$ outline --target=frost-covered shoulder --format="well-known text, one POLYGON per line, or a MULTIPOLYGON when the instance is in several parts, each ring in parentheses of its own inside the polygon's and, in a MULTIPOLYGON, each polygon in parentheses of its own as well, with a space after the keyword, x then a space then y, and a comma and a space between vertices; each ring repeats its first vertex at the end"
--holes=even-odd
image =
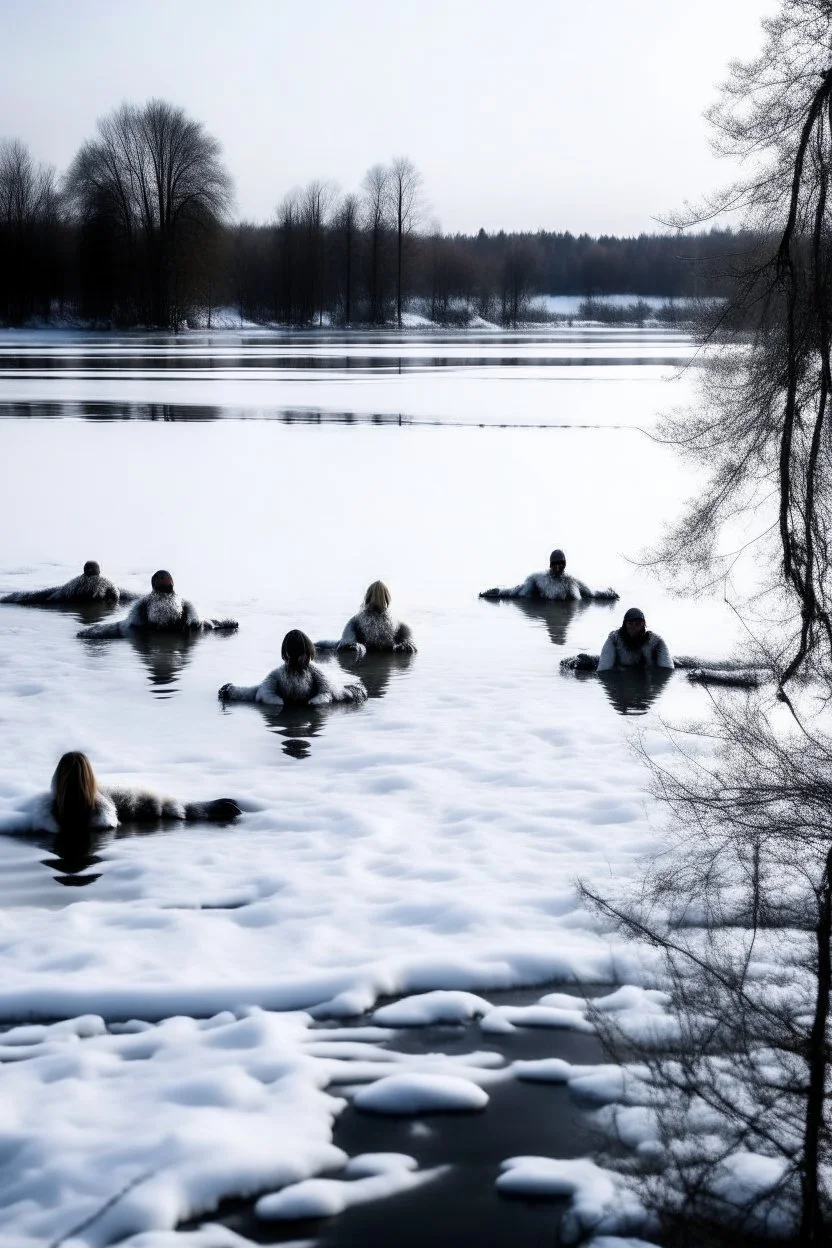
POLYGON ((136 599, 127 616, 122 622, 125 628, 140 628, 145 626, 147 617, 146 612, 147 602, 151 595, 142 595, 136 599))
POLYGON ((655 665, 659 667, 673 670, 675 666, 668 647, 662 638, 658 635, 654 633, 654 644, 653 649, 655 665))
POLYGON ((541 580, 546 574, 542 572, 533 572, 522 583, 509 592, 508 596, 517 597, 539 597, 542 593, 541 580))
POLYGON ((240 700, 254 700, 265 705, 281 705, 283 701, 281 677, 282 668, 279 667, 271 671, 258 686, 254 688, 252 699, 237 699, 240 700))
POLYGON ((617 640, 617 630, 612 630, 605 641, 600 654, 597 669, 599 672, 614 669, 617 655, 616 638, 617 640))
POLYGON ((358 613, 350 618, 345 625, 339 642, 339 646, 349 646, 353 645, 361 640, 359 633, 361 613, 358 613))
POLYGON ((96 796, 93 812, 89 822, 89 827, 103 829, 115 829, 119 823, 119 818, 117 806, 109 790, 101 789, 96 796))
POLYGON ((191 627, 198 627, 200 624, 200 617, 193 603, 188 600, 182 600, 182 617, 185 624, 191 627))
POLYGON ((311 663, 309 669, 315 679, 318 691, 311 702, 315 703, 361 701, 365 700, 367 696, 366 688, 359 678, 333 665, 328 665, 326 669, 316 663, 311 663))
POLYGON ((17 811, 0 819, 0 832, 6 833, 44 831, 55 834, 58 830, 52 811, 52 792, 44 792, 26 799, 17 811))

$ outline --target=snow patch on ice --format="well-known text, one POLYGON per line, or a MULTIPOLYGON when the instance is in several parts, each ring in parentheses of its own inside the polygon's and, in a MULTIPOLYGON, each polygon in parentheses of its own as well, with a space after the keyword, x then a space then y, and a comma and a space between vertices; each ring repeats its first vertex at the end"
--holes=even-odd
POLYGON ((355 1205, 384 1198, 414 1188, 432 1180, 445 1172, 445 1167, 419 1172, 414 1158, 399 1154, 369 1154, 354 1159, 345 1169, 348 1180, 333 1178, 315 1178, 291 1185, 277 1193, 261 1197, 256 1204, 255 1211, 261 1218, 269 1220, 296 1220, 334 1216, 355 1205))
POLYGON ((496 1180, 496 1188, 504 1195, 570 1197, 568 1218, 578 1232, 611 1233, 640 1229, 646 1221, 646 1212, 633 1193, 618 1176, 585 1159, 565 1160, 529 1156, 506 1159, 502 1164, 502 1172, 496 1180))
POLYGON ((407 1074, 390 1076, 357 1093, 353 1101, 357 1108, 370 1112, 394 1115, 433 1112, 482 1110, 487 1104, 490 1097, 482 1088, 469 1080, 455 1076, 426 1074, 407 1074))
POLYGON ((462 991, 437 990, 404 998, 376 1010, 373 1015, 374 1021, 384 1026, 399 1027, 415 1027, 440 1023, 463 1022, 488 1013, 492 1010, 491 1004, 483 998, 474 994, 462 991))

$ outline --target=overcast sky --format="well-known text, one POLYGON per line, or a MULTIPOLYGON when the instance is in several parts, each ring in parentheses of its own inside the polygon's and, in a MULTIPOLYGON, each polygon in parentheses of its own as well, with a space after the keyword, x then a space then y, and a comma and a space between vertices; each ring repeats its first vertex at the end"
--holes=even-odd
POLYGON ((423 173, 429 214, 447 230, 538 229, 628 233, 657 228, 653 218, 727 179, 731 171, 709 154, 703 113, 731 57, 751 55, 760 44, 760 17, 774 8, 774 0, 457 0, 39 0, 0 0, 0 136, 23 138, 37 158, 65 169, 80 143, 94 132, 96 119, 125 100, 141 102, 155 95, 182 105, 220 140, 236 187, 236 214, 266 220, 285 191, 314 177, 331 178, 344 190, 356 189, 369 165, 405 153, 423 173))

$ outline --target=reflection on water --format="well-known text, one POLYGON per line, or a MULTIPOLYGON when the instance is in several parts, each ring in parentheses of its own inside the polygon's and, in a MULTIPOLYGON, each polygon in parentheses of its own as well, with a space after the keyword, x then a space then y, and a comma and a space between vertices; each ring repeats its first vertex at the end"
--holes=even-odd
POLYGON ((673 673, 666 669, 653 669, 619 670, 594 674, 596 678, 600 681, 610 702, 617 712, 623 715, 644 715, 662 692, 673 673))
POLYGON ((88 868, 102 862, 100 855, 96 852, 109 840, 113 839, 112 833, 84 828, 60 831, 47 843, 54 856, 43 860, 41 864, 55 872, 55 882, 66 887, 86 887, 100 878, 102 873, 88 873, 88 868))
POLYGON ((360 677, 366 688, 370 699, 381 698, 385 696, 392 677, 407 671, 413 662, 415 655, 402 653, 369 652, 359 661, 350 651, 337 654, 337 660, 340 666, 351 674, 360 677))
MULTIPOLYGON (((125 639, 139 656, 147 671, 152 695, 160 699, 168 699, 179 691, 179 680, 182 673, 191 660, 193 647, 203 639, 203 633, 129 630, 125 639)), ((85 645, 104 653, 114 643, 111 639, 84 638, 85 645)), ((217 631, 209 636, 228 639, 232 633, 217 631)))
POLYGON ((571 623, 593 604, 582 600, 572 600, 560 602, 517 598, 513 599, 493 599, 483 598, 483 602, 498 608, 506 607, 519 610, 536 626, 547 630, 551 643, 557 646, 565 645, 571 623))
POLYGON ((100 622, 118 610, 124 610, 124 603, 106 601, 95 602, 49 602, 33 604, 22 604, 18 603, 2 604, 4 610, 11 606, 15 606, 27 610, 39 610, 44 609, 56 614, 64 615, 84 626, 91 625, 100 622))
MULTIPOLYGON (((24 837, 27 841, 47 850, 50 856, 41 859, 39 863, 53 873, 52 881, 60 886, 77 888, 89 886, 104 876, 104 871, 90 871, 91 866, 106 865, 108 858, 102 851, 117 841, 135 838, 152 838, 156 833, 168 833, 183 830, 183 821, 166 819, 148 823, 120 825, 116 831, 84 828, 65 829, 56 834, 38 833, 24 837)), ((210 825, 201 825, 197 822, 187 822, 188 831, 205 826, 213 829, 234 827, 235 817, 227 820, 212 820, 210 825)), ((154 849, 150 839, 143 852, 152 855, 154 849)))
MULTIPOLYGON (((327 713, 331 708, 307 707, 270 707, 256 703, 263 716, 269 731, 283 737, 282 750, 287 756, 297 759, 309 757, 312 739, 320 735, 325 722, 327 713)), ((354 704, 339 704, 337 709, 355 709, 354 704)))
POLYGON ((688 337, 672 331, 610 331, 574 332, 554 329, 514 334, 335 334, 256 332, 174 335, 0 334, 0 419, 81 419, 93 421, 201 422, 222 419, 270 419, 286 423, 477 424, 534 427, 562 424, 559 405, 547 395, 540 411, 500 399, 508 384, 523 386, 559 380, 566 385, 592 377, 605 383, 627 375, 642 382, 689 364, 695 351, 688 337), (419 412, 409 411, 400 401, 410 388, 440 393, 465 387, 467 382, 487 386, 494 410, 487 411, 481 403, 444 406, 422 402, 419 412))
POLYGON ((191 650, 200 638, 192 633, 132 632, 128 633, 128 640, 141 659, 148 673, 148 678, 153 696, 162 699, 169 698, 178 691, 180 675, 191 659, 191 650))

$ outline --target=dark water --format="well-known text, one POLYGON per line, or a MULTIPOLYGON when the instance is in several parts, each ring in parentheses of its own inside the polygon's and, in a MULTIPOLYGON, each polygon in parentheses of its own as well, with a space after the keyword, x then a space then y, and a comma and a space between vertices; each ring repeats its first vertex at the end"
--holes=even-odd
MULTIPOLYGON (((227 1202, 207 1221, 218 1221, 260 1244, 314 1238, 321 1248, 457 1248, 511 1248, 554 1248, 560 1223, 569 1202, 561 1199, 524 1199, 500 1195, 494 1185, 502 1162, 511 1156, 528 1155, 567 1158, 587 1153, 598 1140, 587 1113, 563 1084, 532 1083, 511 1079, 489 1088, 490 1102, 485 1112, 392 1117, 362 1113, 349 1106, 337 1121, 333 1141, 351 1156, 367 1152, 401 1152, 415 1157, 421 1169, 447 1165, 449 1171, 434 1181, 410 1191, 349 1209, 336 1218, 271 1223, 254 1216, 252 1200, 227 1202)), ((482 1035, 478 1023, 399 1030, 386 1046, 403 1052, 460 1055, 476 1050, 498 1051, 507 1062, 556 1057, 578 1064, 591 1064, 605 1060, 600 1044, 594 1036, 553 1029, 521 1029, 507 1036, 482 1035)), ((486 994, 496 1004, 531 1004, 552 987, 525 992, 486 994)))

